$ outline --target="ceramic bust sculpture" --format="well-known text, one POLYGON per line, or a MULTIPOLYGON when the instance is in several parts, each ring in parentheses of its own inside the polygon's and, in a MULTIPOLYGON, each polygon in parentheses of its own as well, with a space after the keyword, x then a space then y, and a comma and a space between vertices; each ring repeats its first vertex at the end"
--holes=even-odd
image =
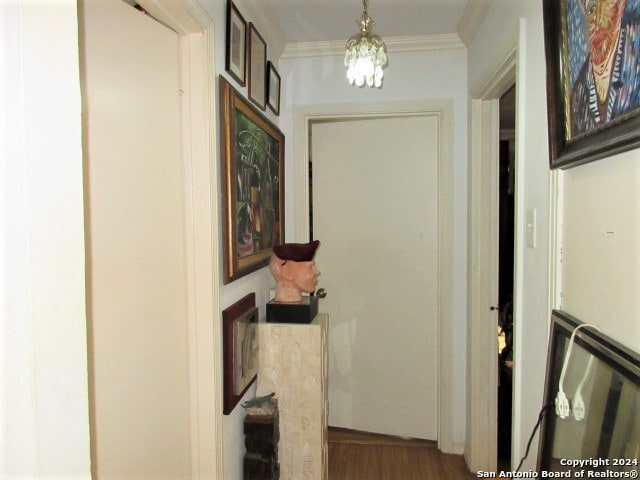
POLYGON ((269 266, 276 283, 275 301, 286 303, 295 303, 302 301, 302 292, 311 293, 315 290, 320 272, 317 268, 313 259, 320 242, 316 240, 305 244, 289 243, 273 247, 273 253, 269 266))

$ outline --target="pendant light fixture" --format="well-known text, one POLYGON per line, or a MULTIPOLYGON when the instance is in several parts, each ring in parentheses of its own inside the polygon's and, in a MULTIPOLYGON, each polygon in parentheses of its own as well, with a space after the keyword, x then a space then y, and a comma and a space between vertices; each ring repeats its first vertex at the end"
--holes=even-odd
POLYGON ((346 42, 345 65, 347 68, 347 77, 351 85, 355 85, 361 87, 365 84, 370 87, 380 88, 382 84, 383 73, 383 69, 387 64, 386 46, 379 35, 373 34, 371 30, 374 22, 368 14, 367 10, 368 4, 368 0, 363 0, 363 12, 361 18, 356 22, 360 29, 360 31, 354 35, 346 42))

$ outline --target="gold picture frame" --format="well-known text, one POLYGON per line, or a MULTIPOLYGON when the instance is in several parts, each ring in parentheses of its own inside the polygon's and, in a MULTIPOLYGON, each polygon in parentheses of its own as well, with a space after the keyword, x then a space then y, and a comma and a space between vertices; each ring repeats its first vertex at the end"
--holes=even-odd
POLYGON ((225 214, 223 247, 224 255, 223 283, 229 283, 268 264, 273 246, 283 243, 284 239, 284 136, 281 131, 245 99, 231 84, 220 75, 220 89, 221 103, 223 189, 225 214))

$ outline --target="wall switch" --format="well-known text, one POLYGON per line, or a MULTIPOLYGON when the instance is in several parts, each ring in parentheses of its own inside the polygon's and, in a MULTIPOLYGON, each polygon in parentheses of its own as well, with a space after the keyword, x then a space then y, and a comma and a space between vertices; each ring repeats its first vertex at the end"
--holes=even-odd
POLYGON ((526 223, 526 243, 527 247, 535 249, 536 247, 536 209, 535 208, 527 210, 526 223))

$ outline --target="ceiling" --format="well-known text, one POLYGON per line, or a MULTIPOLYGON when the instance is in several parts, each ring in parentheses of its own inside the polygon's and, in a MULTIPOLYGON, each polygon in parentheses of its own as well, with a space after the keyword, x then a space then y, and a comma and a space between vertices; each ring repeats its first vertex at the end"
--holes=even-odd
MULTIPOLYGON (((338 40, 345 41, 358 31, 356 23, 363 11, 362 0, 265 0, 271 7, 288 43, 301 43, 338 40)), ((368 9, 369 16, 375 21, 373 32, 383 37, 418 36, 458 33, 459 25, 468 5, 475 0, 369 0, 368 9)))
MULTIPOLYGON (((468 26, 464 22, 477 21, 482 14, 482 8, 478 9, 479 5, 487 4, 481 0, 368 0, 368 13, 375 23, 372 30, 383 38, 410 36, 426 36, 452 34, 464 34, 460 30, 468 26)), ((360 18, 363 8, 362 0, 263 0, 272 9, 275 19, 285 38, 285 43, 290 44, 335 41, 345 42, 349 37, 357 32, 356 21, 360 18)), ((500 101, 501 115, 501 128, 507 130, 515 129, 515 90, 511 89, 500 101)))

